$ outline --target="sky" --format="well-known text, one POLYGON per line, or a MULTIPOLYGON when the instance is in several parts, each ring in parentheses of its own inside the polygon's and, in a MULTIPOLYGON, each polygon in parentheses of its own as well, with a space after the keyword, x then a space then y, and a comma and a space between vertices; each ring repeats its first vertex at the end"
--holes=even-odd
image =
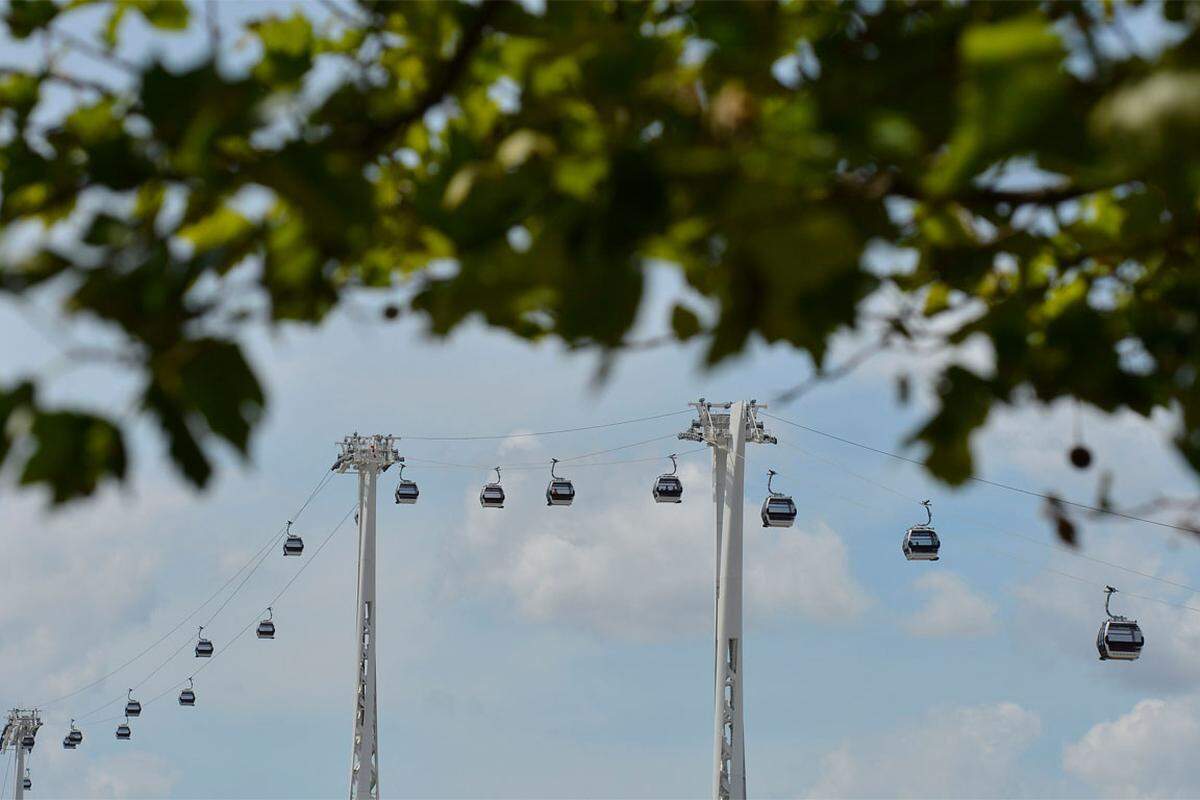
MULTIPOLYGON (((340 438, 351 431, 396 433, 422 496, 413 507, 391 504, 394 471, 383 477, 379 502, 378 611, 380 782, 383 797, 690 798, 708 795, 711 770, 713 529, 708 455, 681 456, 682 505, 655 505, 649 488, 670 454, 696 448, 669 438, 688 425, 690 400, 769 399, 811 375, 811 363, 789 348, 754 342, 743 356, 709 371, 702 367, 702 343, 627 353, 599 384, 596 355, 523 342, 471 322, 446 340, 429 339, 419 318, 379 322, 380 297, 359 296, 316 328, 250 329, 242 340, 270 398, 247 461, 224 451, 213 486, 199 494, 179 480, 153 427, 130 417, 133 456, 130 482, 60 510, 0 473, 0 703, 41 707, 46 724, 30 762, 35 797, 334 797, 347 791, 354 679, 355 532, 344 519, 356 500, 353 477, 332 477, 297 519, 306 556, 287 560, 274 546, 249 579, 216 591, 291 519, 326 474, 340 438), (537 464, 622 447, 559 469, 575 480, 578 496, 571 508, 546 508, 543 468, 505 470, 506 508, 483 511, 476 498, 492 464, 537 464), (674 412, 667 418, 561 435, 461 442, 420 441, 435 434, 508 434, 590 425, 674 412), (195 680, 196 708, 178 707, 173 694, 199 666, 190 649, 201 621, 218 654, 195 680), (112 735, 126 690, 134 685, 146 707, 127 743, 112 735), (237 635, 286 587, 273 606, 275 641, 237 635), (58 746, 73 716, 86 736, 76 752, 58 746), (161 638, 161 643, 93 688, 52 704, 123 664, 161 638), (210 596, 195 618, 163 637, 210 596)), ((1200 611, 1200 550, 1197 543, 1167 529, 1110 518, 1081 520, 1082 550, 1058 548, 1037 498, 982 485, 953 489, 933 483, 919 468, 765 418, 780 444, 751 446, 747 455, 745 692, 748 792, 760 797, 1194 797, 1200 784, 1200 611), (1106 583, 1119 586, 1113 609, 1141 621, 1148 644, 1138 663, 1100 663, 1094 650, 1106 583), (937 563, 905 562, 899 542, 929 497, 944 547, 937 563), (756 519, 770 467, 800 508, 793 529, 762 529, 756 519)), ((982 476, 1089 502, 1101 471, 1112 470, 1120 502, 1196 494, 1196 483, 1167 445, 1174 419, 1082 413, 1079 423, 1097 464, 1085 473, 1069 467, 1075 410, 1027 404, 996 413, 973 442, 982 476)), ((0 381, 38 373, 53 401, 109 410, 129 408, 138 383, 104 365, 63 364, 63 344, 104 334, 57 318, 50 296, 0 304, 0 381)), ((900 374, 929 377, 943 361, 889 353, 769 413, 892 451, 932 407, 925 390, 901 406, 894 387, 900 374)), ((662 332, 674 302, 697 303, 670 267, 654 266, 637 336, 662 332)), ((948 357, 987 367, 987 349, 971 342, 948 357)), ((846 335, 833 351, 835 364, 863 343, 846 335)), ((170 57, 187 59, 189 38, 170 57)))

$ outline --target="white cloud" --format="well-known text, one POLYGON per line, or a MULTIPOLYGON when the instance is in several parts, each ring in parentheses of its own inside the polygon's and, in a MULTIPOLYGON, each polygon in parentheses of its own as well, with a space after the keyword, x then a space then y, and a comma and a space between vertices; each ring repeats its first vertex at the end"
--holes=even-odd
POLYGON ((1097 795, 1108 797, 1193 797, 1200 785, 1200 761, 1195 757, 1200 745, 1200 698, 1194 697, 1173 700, 1149 699, 1137 703, 1131 711, 1110 722, 1097 723, 1077 742, 1068 745, 1063 752, 1063 766, 1067 772, 1086 783, 1097 795))
MULTIPOLYGON (((679 466, 686 487, 683 505, 657 505, 650 500, 649 486, 578 470, 574 475, 579 493, 572 509, 548 509, 540 502, 542 477, 522 473, 505 480, 509 506, 499 511, 481 511, 472 489, 466 500, 465 554, 456 579, 460 592, 475 593, 480 585, 509 597, 523 616, 537 621, 571 625, 616 638, 648 640, 707 630, 711 626, 714 549, 708 471, 694 463, 679 466)), ((745 589, 747 622, 753 624, 775 615, 799 614, 824 620, 843 621, 858 617, 870 602, 863 588, 851 575, 844 541, 826 525, 770 533, 757 526, 748 503, 745 531, 745 589)))
POLYGON ((95 798, 159 798, 169 796, 178 778, 177 774, 163 758, 147 753, 132 752, 105 758, 89 766, 85 780, 87 796, 95 798))
POLYGON ((809 797, 991 797, 1020 795, 1027 790, 1018 761, 1042 731, 1038 715, 1008 701, 996 704, 932 711, 910 726, 871 741, 845 744, 823 757, 819 777, 807 793, 809 797))
POLYGON ((997 609, 995 604, 985 597, 973 591, 962 577, 946 571, 927 572, 914 581, 914 587, 927 595, 926 603, 904 622, 904 626, 913 635, 925 637, 954 637, 977 636, 990 633, 995 629, 997 609))

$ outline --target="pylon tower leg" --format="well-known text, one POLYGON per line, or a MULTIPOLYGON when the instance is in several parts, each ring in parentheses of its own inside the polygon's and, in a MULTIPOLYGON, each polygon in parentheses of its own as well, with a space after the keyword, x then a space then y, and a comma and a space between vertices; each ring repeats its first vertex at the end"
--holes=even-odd
POLYGON ((373 469, 363 469, 359 474, 359 561, 357 615, 357 641, 355 706, 350 789, 349 800, 364 800, 378 798, 377 718, 375 633, 376 625, 376 573, 375 566, 376 544, 376 494, 377 472, 373 469))

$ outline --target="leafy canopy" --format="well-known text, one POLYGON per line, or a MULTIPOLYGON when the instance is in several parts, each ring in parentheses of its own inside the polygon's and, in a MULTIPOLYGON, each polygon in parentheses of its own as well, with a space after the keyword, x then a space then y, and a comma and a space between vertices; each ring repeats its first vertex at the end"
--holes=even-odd
MULTIPOLYGON (((139 412, 155 419, 182 474, 204 486, 219 440, 243 452, 267 399, 236 341, 239 321, 229 302, 253 291, 274 321, 319 322, 350 288, 412 286, 411 304, 396 313, 421 315, 435 334, 447 334, 471 315, 528 339, 555 336, 572 346, 619 355, 642 301, 647 260, 669 261, 718 311, 711 320, 682 305, 671 313, 676 338, 705 337, 712 364, 741 352, 751 337, 791 344, 823 366, 832 334, 866 325, 862 302, 886 284, 905 298, 882 318, 886 346, 955 344, 981 336, 995 352, 994 370, 948 366, 934 384, 941 404, 914 436, 933 475, 955 484, 973 475, 970 435, 999 403, 1072 397, 1103 410, 1179 411, 1178 451, 1200 470, 1200 269, 1200 52, 1196 5, 1166 4, 1172 35, 1155 57, 1128 57, 1103 44, 1121 24, 1111 9, 1068 3, 682 3, 552 2, 539 14, 512 3, 328 2, 325 14, 264 18, 239 31, 214 31, 210 56, 182 71, 116 56, 123 21, 139 14, 167 42, 173 31, 207 24, 177 0, 107 3, 108 22, 88 41, 66 31, 76 4, 10 2, 5 19, 10 36, 83 52, 126 78, 107 82, 47 62, 0 74, 0 224, 55 231, 25 258, 0 264, 0 291, 17 296, 56 286, 68 312, 110 325, 126 343, 114 356, 144 379, 139 412), (75 90, 80 101, 60 123, 39 123, 38 107, 56 85, 75 90), (221 62, 221 43, 241 37, 257 43, 259 59, 240 71, 221 62), (884 244, 916 254, 912 270, 883 270, 864 254, 884 244), (444 258, 458 262, 454 271, 425 269, 444 258)), ((121 423, 92 414, 43 408, 32 377, 0 389, 0 459, 18 460, 22 482, 49 484, 57 502, 86 494, 126 469, 121 423)))

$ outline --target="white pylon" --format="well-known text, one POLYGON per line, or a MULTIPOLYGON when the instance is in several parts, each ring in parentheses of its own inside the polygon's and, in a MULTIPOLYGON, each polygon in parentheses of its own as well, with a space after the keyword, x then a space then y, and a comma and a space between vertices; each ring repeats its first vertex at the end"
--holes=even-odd
POLYGON ((11 747, 16 748, 16 770, 13 796, 15 800, 24 799, 25 758, 30 749, 24 746, 23 741, 26 736, 36 737, 37 731, 42 725, 40 714, 37 710, 12 709, 9 713, 7 722, 0 736, 0 753, 4 753, 11 747))
POLYGON ((341 441, 339 456, 332 469, 341 473, 356 472, 359 476, 358 513, 359 538, 357 603, 355 628, 357 645, 351 768, 349 794, 350 800, 363 800, 379 797, 378 772, 376 649, 376 490, 378 474, 402 460, 395 448, 396 437, 383 435, 361 436, 356 433, 341 441))
POLYGON ((715 630, 714 645, 714 717, 712 795, 715 800, 745 800, 746 786, 743 694, 742 607, 744 475, 746 442, 775 443, 776 439, 766 433, 757 418, 757 410, 766 407, 755 402, 709 403, 702 399, 693 404, 699 416, 679 438, 708 443, 713 449, 713 474, 716 540, 715 630))

